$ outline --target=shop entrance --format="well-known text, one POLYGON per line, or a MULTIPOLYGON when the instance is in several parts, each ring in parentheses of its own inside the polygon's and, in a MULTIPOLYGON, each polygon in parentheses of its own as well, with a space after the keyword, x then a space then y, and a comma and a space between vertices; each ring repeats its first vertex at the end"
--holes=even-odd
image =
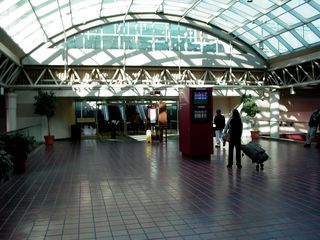
MULTIPOLYGON (((76 101, 75 106, 76 122, 82 138, 94 138, 98 136, 108 138, 119 138, 134 135, 145 135, 148 128, 150 128, 150 123, 148 117, 148 110, 150 106, 154 106, 158 104, 159 100, 150 100, 146 101, 142 100, 121 100, 121 101, 106 99, 102 99, 100 100, 90 100, 76 101)), ((165 127, 168 133, 174 134, 177 133, 177 101, 173 100, 165 101, 167 108, 166 107, 167 115, 167 122, 165 127)))

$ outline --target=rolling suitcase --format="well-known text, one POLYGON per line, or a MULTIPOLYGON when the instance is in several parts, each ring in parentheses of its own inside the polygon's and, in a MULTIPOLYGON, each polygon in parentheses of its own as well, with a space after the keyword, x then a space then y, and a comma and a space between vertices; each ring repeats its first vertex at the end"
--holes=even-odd
POLYGON ((250 143, 241 145, 241 149, 244 153, 246 155, 251 159, 253 163, 256 163, 256 169, 259 170, 259 166, 262 170, 264 167, 264 162, 269 159, 269 157, 263 148, 258 144, 253 142, 248 142, 250 143))

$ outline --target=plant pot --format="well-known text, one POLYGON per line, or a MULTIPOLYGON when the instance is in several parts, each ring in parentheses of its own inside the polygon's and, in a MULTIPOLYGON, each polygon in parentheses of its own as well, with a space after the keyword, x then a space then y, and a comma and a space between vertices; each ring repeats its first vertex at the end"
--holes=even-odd
POLYGON ((23 157, 23 156, 19 157, 15 160, 15 162, 14 173, 17 174, 21 174, 26 172, 27 158, 27 156, 23 157))
POLYGON ((259 139, 260 138, 259 131, 258 130, 249 131, 251 132, 251 138, 254 139, 259 139))
POLYGON ((54 136, 52 135, 47 135, 49 136, 44 136, 45 141, 45 145, 53 145, 54 141, 54 136))
POLYGON ((12 161, 14 165, 13 173, 16 174, 21 174, 26 172, 27 160, 28 156, 27 154, 23 152, 19 152, 19 149, 17 149, 18 152, 14 154, 13 155, 13 161, 12 161))

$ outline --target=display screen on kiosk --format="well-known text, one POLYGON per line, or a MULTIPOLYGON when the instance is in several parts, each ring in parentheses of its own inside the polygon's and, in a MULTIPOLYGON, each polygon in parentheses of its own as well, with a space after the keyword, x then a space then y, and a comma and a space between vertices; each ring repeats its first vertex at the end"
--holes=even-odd
POLYGON ((193 90, 192 99, 193 97, 192 101, 194 105, 204 105, 209 104, 209 98, 210 100, 209 91, 205 90, 195 90, 194 92, 193 90))

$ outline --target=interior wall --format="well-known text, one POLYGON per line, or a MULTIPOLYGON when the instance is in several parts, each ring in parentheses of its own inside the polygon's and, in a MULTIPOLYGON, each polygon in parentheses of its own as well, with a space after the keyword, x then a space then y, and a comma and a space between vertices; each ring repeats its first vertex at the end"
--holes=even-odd
POLYGON ((5 97, 4 95, 0 95, 0 134, 6 132, 6 114, 5 101, 5 97))
POLYGON ((290 94, 288 89, 281 90, 280 95, 280 124, 281 124, 280 128, 281 132, 288 133, 306 133, 308 128, 308 122, 311 114, 315 109, 320 108, 320 96, 319 94, 320 88, 316 89, 296 89, 296 94, 292 95, 290 94))
MULTIPOLYGON (((296 95, 290 95, 288 89, 280 90, 280 98, 279 102, 280 106, 280 110, 279 127, 280 133, 306 133, 307 129, 307 125, 310 115, 316 108, 320 108, 320 102, 319 89, 315 90, 296 90, 296 95)), ((41 138, 47 134, 47 127, 46 118, 38 115, 34 113, 34 97, 37 93, 37 91, 16 91, 17 95, 17 129, 33 126, 35 126, 41 129, 41 138)), ((57 108, 55 114, 51 120, 51 131, 57 140, 71 137, 71 125, 75 124, 75 114, 74 97, 61 97, 64 95, 59 92, 57 100, 57 108)), ((240 96, 213 96, 213 117, 215 114, 216 109, 220 108, 224 116, 228 119, 232 110, 240 105, 240 96)), ((259 129, 264 134, 268 134, 270 131, 270 105, 267 96, 263 101, 260 99, 256 101, 262 112, 257 117, 259 120, 259 129)), ((245 131, 245 136, 250 129, 250 127, 243 118, 245 131)), ((1 120, 1 124, 5 123, 5 120, 1 120)), ((5 113, 4 105, 2 113, 5 113)), ((4 114, 0 114, 2 119, 4 114)))
MULTIPOLYGON (((30 127, 38 129, 41 133, 41 139, 43 139, 43 135, 47 135, 47 122, 45 117, 34 113, 34 98, 37 94, 37 91, 17 91, 17 129, 25 128, 30 127)), ((55 115, 50 119, 50 125, 51 135, 54 135, 56 139, 63 139, 71 137, 71 125, 75 123, 75 111, 74 102, 73 98, 68 98, 58 97, 57 99, 55 115)))
POLYGON ((232 110, 240 104, 240 97, 238 96, 229 97, 223 96, 213 96, 213 116, 215 116, 216 112, 217 109, 221 109, 221 113, 228 119, 231 114, 232 110))

